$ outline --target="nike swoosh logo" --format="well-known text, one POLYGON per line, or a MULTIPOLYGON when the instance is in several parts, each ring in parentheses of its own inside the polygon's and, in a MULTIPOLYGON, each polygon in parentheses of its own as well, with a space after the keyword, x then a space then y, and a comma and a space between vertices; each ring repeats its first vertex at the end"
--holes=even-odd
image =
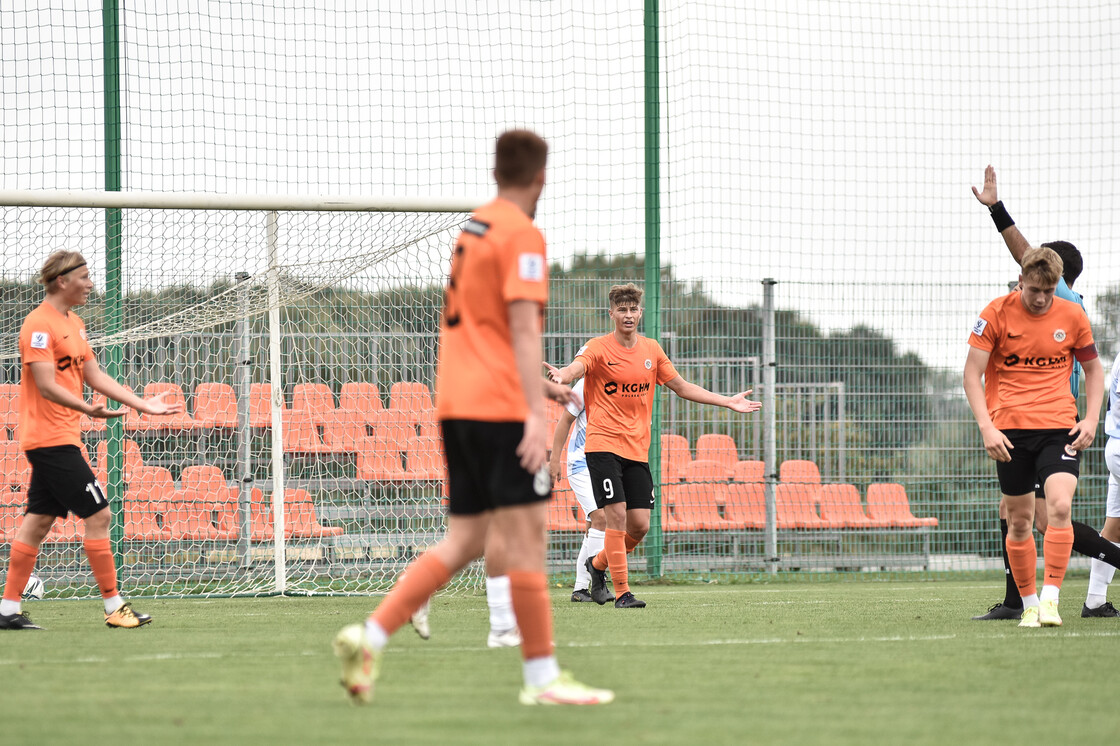
POLYGON ((609 366, 613 366, 621 364, 622 363, 614 362, 609 362, 608 360, 607 365, 609 366))
POLYGON ((1008 334, 1008 338, 1011 339, 1018 338, 1022 336, 1022 334, 1008 334))
POLYGON ((1077 460, 1076 457, 1067 456, 1062 454, 1061 459, 1064 460, 1077 460))
POLYGON ((68 339, 70 335, 65 335, 61 338, 65 339, 68 339))

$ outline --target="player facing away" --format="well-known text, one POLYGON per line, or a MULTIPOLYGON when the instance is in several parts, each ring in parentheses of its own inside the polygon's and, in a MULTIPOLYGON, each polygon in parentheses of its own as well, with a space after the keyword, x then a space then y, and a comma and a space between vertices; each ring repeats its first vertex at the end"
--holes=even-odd
POLYGON ((80 414, 98 418, 122 417, 127 411, 84 402, 83 385, 148 415, 171 414, 181 410, 181 405, 163 403, 162 396, 140 399, 102 371, 88 342, 84 322, 70 309, 85 305, 93 285, 85 259, 79 252, 55 251, 43 264, 38 281, 46 287, 45 300, 26 317, 19 335, 21 371, 18 435, 31 467, 27 509, 11 545, 9 566, 0 607, 0 629, 40 629, 21 610, 20 596, 35 565, 41 544, 56 520, 72 512, 84 522, 83 546, 102 596, 106 626, 131 629, 151 622, 151 616, 137 612, 120 595, 109 535, 111 513, 105 495, 81 452, 80 414))
MULTIPOLYGON (((978 201, 989 208, 991 216, 1013 259, 1019 264, 1030 245, 1008 213, 998 194, 995 169, 989 165, 985 171, 983 191, 971 188, 978 201)), ((1055 251, 1062 260, 1063 265, 1055 296, 1075 302, 1084 309, 1082 297, 1072 289, 1083 268, 1082 256, 1074 245, 1066 241, 1053 241, 1041 245, 1055 251)), ((1087 524, 1073 520, 1074 540, 1073 551, 1092 558, 1102 560, 1115 567, 1120 567, 1120 549, 1087 524)), ((991 606, 986 613, 974 616, 974 620, 1020 619, 1022 611, 1022 602, 1004 549, 1002 553, 1005 567, 1005 600, 991 606)), ((1047 515, 1044 491, 1040 481, 1036 487, 1035 529, 1045 535, 1047 515)), ((1087 599, 1082 616, 1105 617, 1120 616, 1111 604, 1094 605, 1097 599, 1087 599)), ((1081 366, 1075 361, 1071 369, 1069 382, 1072 395, 1076 401, 1080 390, 1081 366)), ((999 508, 1001 544, 1005 544, 1008 529, 1006 507, 1002 499, 999 508)))
POLYGON ((572 392, 542 379, 541 322, 547 297, 548 277, 544 238, 532 222, 543 186, 548 146, 539 136, 524 130, 512 130, 498 137, 494 170, 498 197, 477 210, 463 228, 454 248, 441 322, 436 393, 448 470, 449 504, 445 538, 411 564, 364 625, 349 625, 335 636, 334 649, 342 664, 342 682, 353 702, 370 702, 387 640, 411 615, 456 573, 487 552, 488 571, 508 577, 514 611, 522 639, 523 704, 596 705, 613 701, 613 691, 585 686, 560 671, 554 652, 551 609, 545 572, 547 504, 550 494, 543 395, 566 404, 572 392), (495 531, 498 541, 487 541, 495 531))
MULTIPOLYGON (((1106 388, 1108 408, 1106 412, 1104 429, 1108 437, 1105 449, 1105 460, 1109 473, 1105 523, 1101 533, 1102 537, 1120 548, 1120 354, 1116 354, 1106 388)), ((1082 617, 1097 616, 1117 616, 1113 605, 1107 601, 1107 589, 1113 578, 1116 567, 1095 557, 1092 561, 1086 601, 1082 609, 1082 617)))
POLYGON ((650 430, 656 385, 664 385, 684 399, 727 408, 744 414, 760 410, 761 403, 748 400, 749 390, 730 397, 716 394, 681 377, 658 343, 637 333, 642 313, 642 290, 631 283, 610 288, 608 314, 614 325, 614 332, 591 340, 569 366, 559 369, 545 363, 553 382, 567 384, 584 377, 584 399, 588 417, 585 450, 596 505, 605 512, 606 526, 603 550, 587 561, 593 600, 602 605, 612 598, 605 584, 608 567, 614 587, 616 608, 644 608, 645 602, 635 598, 629 587, 627 556, 648 533, 650 513, 655 501, 648 457, 651 438, 650 430))
MULTIPOLYGON (((590 591, 591 576, 587 569, 587 559, 595 556, 603 549, 605 536, 606 522, 604 511, 597 507, 593 492, 585 454, 587 416, 583 400, 584 379, 580 379, 573 387, 574 400, 565 406, 555 430, 551 452, 550 468, 553 484, 558 483, 563 475, 562 454, 566 455, 566 477, 586 518, 588 527, 576 560, 575 571, 576 580, 571 597, 571 602, 588 602, 593 601, 590 591)), ((582 354, 583 347, 576 354, 582 354)))
POLYGON ((1103 374, 1087 316, 1077 304, 1054 296, 1062 268, 1061 258, 1050 248, 1031 248, 1022 256, 1021 288, 989 303, 972 329, 964 372, 964 389, 989 457, 997 462, 997 475, 1007 508, 1009 525, 1006 548, 1012 573, 1024 604, 1020 627, 1060 626, 1059 593, 1075 538, 1069 514, 1078 478, 1081 452, 1093 442, 1103 395, 1103 374), (1048 526, 1044 539, 1044 584, 1040 594, 1036 593, 1037 554, 1033 536, 1036 477, 1045 491, 1048 526), (1087 416, 1078 422, 1076 404, 1068 386, 1069 369, 1076 358, 1084 367, 1087 398, 1087 416))

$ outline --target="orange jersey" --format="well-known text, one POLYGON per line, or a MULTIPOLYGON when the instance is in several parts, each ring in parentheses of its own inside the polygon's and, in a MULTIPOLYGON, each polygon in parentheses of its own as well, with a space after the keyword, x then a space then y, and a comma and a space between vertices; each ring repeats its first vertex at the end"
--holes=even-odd
POLYGON ((585 452, 608 452, 634 461, 647 462, 651 437, 650 430, 656 384, 662 385, 677 377, 678 373, 660 346, 656 341, 640 336, 632 350, 619 345, 613 333, 592 339, 575 358, 586 366, 584 396, 587 421, 585 452))
POLYGON ((1076 422, 1076 404, 1068 383, 1074 360, 1087 361, 1097 356, 1088 317, 1078 304, 1055 297, 1051 308, 1041 316, 1032 314, 1022 305, 1019 292, 1013 292, 989 303, 974 326, 968 340, 970 346, 991 352, 984 378, 986 404, 994 425, 1000 429, 1046 429, 1071 428, 1076 422))
POLYGON ((29 365, 35 362, 48 362, 54 365, 56 382, 79 398, 83 398, 84 373, 83 368, 85 362, 96 357, 87 340, 85 325, 73 311, 64 315, 52 306, 44 302, 27 316, 20 331, 19 344, 22 365, 18 435, 21 446, 24 450, 68 444, 80 446, 80 412, 49 401, 43 396, 35 382, 29 365))
POLYGON ((544 238, 528 216, 510 201, 498 198, 477 210, 461 232, 454 250, 442 318, 436 386, 437 417, 442 420, 463 419, 482 421, 524 421, 529 412, 513 351, 508 309, 510 302, 525 300, 540 303, 542 308, 547 301, 548 275, 544 238))

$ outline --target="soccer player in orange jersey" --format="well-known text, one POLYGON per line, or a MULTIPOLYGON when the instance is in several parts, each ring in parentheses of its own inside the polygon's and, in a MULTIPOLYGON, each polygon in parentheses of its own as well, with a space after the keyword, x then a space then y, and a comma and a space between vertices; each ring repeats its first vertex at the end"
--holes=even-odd
POLYGON ((1019 289, 989 303, 968 336, 970 348, 964 370, 964 389, 990 458, 997 462, 997 473, 1009 516, 1006 549, 1014 578, 1024 603, 1020 627, 1061 626, 1058 610, 1059 592, 1067 568, 1074 538, 1071 522, 1071 505, 1079 474, 1080 455, 1094 439, 1103 397, 1103 373, 1087 316, 1077 304, 1054 296, 1062 270, 1062 259, 1050 248, 1033 248, 1023 253, 1019 289), (1048 525, 1044 540, 1044 586, 1037 594, 1036 577, 1037 555, 1033 535, 1036 477, 1045 490, 1048 525), (1075 358, 1084 368, 1087 403, 1086 417, 1078 422, 1076 404, 1069 386, 1069 374, 1075 358))
POLYGON ((646 535, 654 502, 653 482, 648 463, 652 410, 656 385, 666 386, 678 396, 699 403, 721 406, 743 414, 758 411, 762 404, 748 400, 749 390, 730 397, 716 394, 681 378, 658 343, 636 332, 642 315, 642 290, 633 284, 613 286, 609 293, 609 315, 615 326, 613 333, 592 339, 569 366, 559 369, 545 363, 552 381, 565 385, 584 377, 584 396, 587 413, 586 460, 597 505, 605 511, 606 527, 603 551, 587 561, 593 600, 602 605, 613 599, 617 608, 643 608, 646 603, 634 597, 629 587, 627 555, 646 535), (608 566, 617 597, 612 597, 604 584, 608 566))
POLYGON ((20 333, 19 346, 22 364, 18 436, 32 468, 27 510, 11 546, 9 566, 0 607, 0 629, 41 629, 21 612, 20 596, 35 564, 41 544, 57 518, 72 512, 83 519, 85 532, 83 545, 103 598, 106 624, 111 627, 135 628, 151 621, 151 616, 138 613, 120 596, 109 536, 111 514, 103 491, 80 450, 80 414, 101 418, 122 417, 127 411, 110 409, 104 404, 90 404, 83 400, 83 383, 119 402, 148 414, 173 414, 181 410, 181 404, 165 404, 160 396, 142 400, 102 371, 89 344, 83 321, 70 309, 85 305, 93 285, 85 260, 79 252, 57 251, 50 255, 42 267, 39 280, 46 288, 45 300, 27 316, 20 333))
POLYGON ((542 379, 541 322, 547 297, 548 277, 544 238, 532 221, 545 180, 548 145, 538 136, 522 129, 503 133, 497 142, 494 174, 498 187, 497 198, 477 210, 466 224, 455 245, 441 323, 436 392, 449 478, 449 511, 446 535, 437 545, 414 561, 364 625, 351 625, 338 632, 333 646, 342 663, 342 682, 355 702, 370 702, 383 648, 392 634, 453 575, 486 552, 488 573, 507 576, 516 620, 521 636, 523 686, 518 699, 524 704, 596 705, 613 701, 613 691, 588 687, 560 671, 554 653, 551 612, 545 569, 547 502, 551 493, 547 459, 547 433, 543 395, 567 404, 571 390, 542 379), (487 542, 491 532, 500 540, 487 542))

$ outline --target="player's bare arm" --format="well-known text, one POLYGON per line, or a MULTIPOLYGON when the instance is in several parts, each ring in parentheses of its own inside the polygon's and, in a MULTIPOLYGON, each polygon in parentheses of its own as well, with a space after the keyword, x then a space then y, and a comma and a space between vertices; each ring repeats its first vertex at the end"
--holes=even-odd
POLYGON ((554 485, 558 483, 561 478, 562 456, 565 444, 572 425, 576 419, 566 408, 562 412, 554 432, 551 451, 550 464, 550 471, 554 485))
POLYGON ((972 347, 967 355, 964 372, 964 388, 969 405, 980 429, 985 449, 989 457, 996 461, 1007 462, 1011 460, 1010 451, 1013 447, 1009 440, 993 423, 988 412, 984 392, 982 376, 990 357, 990 352, 972 347))
POLYGON ((547 463, 547 428, 544 416, 544 382, 539 373, 542 356, 540 321, 540 304, 534 301, 518 300, 510 303, 508 309, 512 346, 524 397, 529 410, 525 423, 524 435, 516 451, 522 467, 534 473, 547 463))
MULTIPOLYGON (((133 408, 140 412, 152 415, 177 414, 183 411, 183 405, 179 403, 168 403, 164 401, 165 394, 160 394, 154 397, 142 398, 131 392, 103 371, 95 360, 89 360, 84 364, 83 373, 86 382, 91 388, 107 397, 133 408)), ((125 412, 121 409, 120 413, 111 416, 119 416, 125 412)))
POLYGON ((1085 376, 1086 406, 1086 416, 1077 423, 1071 430, 1069 434, 1076 437, 1071 445, 1075 449, 1081 451, 1087 449, 1094 440, 1099 420, 1099 416, 1104 400, 1104 371, 1098 356, 1081 363, 1085 376))
POLYGON ((127 410, 123 409, 117 410, 110 409, 106 405, 89 403, 76 396, 64 387, 58 384, 55 379, 55 367, 53 363, 41 361, 31 363, 30 368, 36 385, 43 397, 51 402, 86 414, 91 417, 106 419, 125 415, 127 410))
MULTIPOLYGON (((1013 224, 1000 232, 1004 241, 1017 264, 1021 264, 1023 254, 1030 248, 1030 244, 1016 226, 1013 224)), ((994 166, 988 165, 985 170, 984 185, 983 191, 978 191, 974 185, 972 190, 978 201, 990 209, 999 202, 994 166)))
POLYGON ((562 368, 557 368, 546 362, 542 363, 546 370, 551 381, 558 384, 569 385, 577 381, 585 375, 586 371, 586 367, 582 361, 577 360, 562 368))
POLYGON ((696 384, 689 382, 678 375, 664 385, 682 398, 699 403, 724 407, 740 413, 752 413, 761 409, 762 403, 746 399, 753 391, 748 390, 729 397, 714 393, 696 384))

